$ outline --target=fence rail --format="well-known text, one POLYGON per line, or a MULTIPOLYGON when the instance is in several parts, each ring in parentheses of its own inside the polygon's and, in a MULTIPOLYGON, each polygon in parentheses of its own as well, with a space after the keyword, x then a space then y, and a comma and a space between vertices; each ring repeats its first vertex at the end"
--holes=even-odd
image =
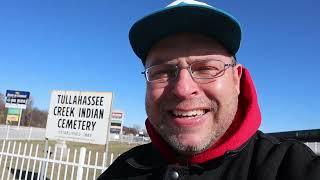
MULTIPOLYGON (((88 150, 84 147, 71 149, 64 145, 59 144, 59 143, 52 146, 45 147, 43 143, 45 139, 45 129, 31 127, 0 125, 0 180, 19 179, 30 180, 63 179, 79 179, 95 179, 112 163, 114 158, 120 155, 109 154, 108 156, 105 152, 101 151, 88 150), (32 144, 37 142, 43 144, 32 144), (36 140, 36 142, 30 141, 28 140, 36 140)), ((143 137, 111 135, 109 137, 109 141, 132 144, 140 144, 149 142, 149 140, 143 137)))
POLYGON ((45 129, 43 128, 26 127, 20 126, 0 125, 0 139, 15 140, 44 140, 45 138, 45 129))
MULTIPOLYGON (((25 127, 21 126, 20 127, 16 126, 4 125, 0 125, 0 139, 13 140, 44 140, 45 138, 46 129, 44 128, 25 127)), ((144 144, 150 142, 150 139, 145 137, 138 137, 131 135, 122 135, 110 134, 109 139, 109 141, 125 143, 132 144, 144 144)))
POLYGON ((44 148, 37 144, 23 143, 14 141, 2 140, 0 143, 0 179, 3 180, 13 179, 34 180, 54 179, 73 180, 73 179, 80 180, 96 179, 113 161, 113 153, 109 158, 109 164, 107 164, 107 158, 105 153, 89 151, 84 147, 72 150, 69 148, 63 148, 56 145, 53 147, 49 146, 47 152, 43 152, 44 148))
POLYGON ((320 155, 320 142, 306 142, 305 144, 318 155, 320 155))

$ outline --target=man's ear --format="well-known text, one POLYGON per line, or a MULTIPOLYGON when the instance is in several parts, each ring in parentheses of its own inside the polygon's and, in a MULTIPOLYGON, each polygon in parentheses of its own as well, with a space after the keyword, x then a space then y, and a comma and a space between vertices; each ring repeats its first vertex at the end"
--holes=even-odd
POLYGON ((240 82, 242 74, 242 66, 241 64, 237 64, 233 69, 234 69, 233 72, 233 77, 235 84, 237 93, 238 93, 239 96, 240 92, 240 82))

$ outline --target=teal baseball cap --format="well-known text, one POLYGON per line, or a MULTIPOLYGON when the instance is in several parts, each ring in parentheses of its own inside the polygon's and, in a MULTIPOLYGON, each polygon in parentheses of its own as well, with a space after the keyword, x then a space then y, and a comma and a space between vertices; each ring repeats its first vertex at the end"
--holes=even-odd
POLYGON ((155 43, 168 36, 181 32, 186 32, 199 33, 209 37, 211 37, 218 41, 228 50, 230 54, 235 55, 240 47, 241 37, 241 30, 240 25, 236 19, 231 15, 224 11, 211 6, 205 3, 193 0, 178 0, 173 2, 164 8, 151 14, 146 16, 134 23, 129 32, 129 38, 131 46, 136 55, 141 59, 143 64, 144 64, 149 51, 155 43))

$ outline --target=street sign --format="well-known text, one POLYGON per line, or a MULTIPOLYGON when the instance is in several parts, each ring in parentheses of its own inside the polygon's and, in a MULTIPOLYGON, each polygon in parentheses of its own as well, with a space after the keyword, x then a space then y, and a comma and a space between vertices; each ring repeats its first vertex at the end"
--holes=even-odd
POLYGON ((12 122, 18 122, 20 118, 22 109, 18 108, 9 108, 7 113, 7 117, 6 121, 11 123, 12 122))
POLYGON ((8 108, 15 108, 26 109, 27 104, 27 100, 28 100, 30 96, 30 92, 24 91, 11 90, 7 90, 6 93, 6 102, 5 107, 8 108))
POLYGON ((53 91, 51 95, 50 107, 49 109, 47 123, 46 134, 46 138, 50 139, 59 140, 63 140, 96 144, 100 144, 102 145, 106 144, 108 128, 109 128, 109 119, 111 111, 112 97, 112 92, 93 92, 71 91, 53 91))

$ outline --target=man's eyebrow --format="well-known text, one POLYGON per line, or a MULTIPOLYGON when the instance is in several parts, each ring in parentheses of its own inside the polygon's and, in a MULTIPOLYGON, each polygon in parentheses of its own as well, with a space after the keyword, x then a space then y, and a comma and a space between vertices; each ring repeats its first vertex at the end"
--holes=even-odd
POLYGON ((188 57, 186 61, 187 61, 188 64, 190 64, 194 62, 201 61, 210 60, 215 59, 219 59, 215 57, 205 56, 200 56, 198 57, 188 57))
POLYGON ((154 65, 169 64, 175 64, 177 63, 177 59, 170 60, 168 61, 167 59, 163 58, 159 59, 161 58, 154 58, 156 59, 152 59, 152 64, 148 65, 150 66, 145 66, 147 67, 156 66, 154 65))
MULTIPOLYGON (((189 57, 187 61, 189 63, 190 61, 194 61, 209 60, 225 60, 229 59, 229 58, 217 56, 218 55, 208 55, 206 56, 202 56, 196 57, 198 56, 189 57)), ((230 60, 232 60, 232 58, 230 55, 230 60)))

